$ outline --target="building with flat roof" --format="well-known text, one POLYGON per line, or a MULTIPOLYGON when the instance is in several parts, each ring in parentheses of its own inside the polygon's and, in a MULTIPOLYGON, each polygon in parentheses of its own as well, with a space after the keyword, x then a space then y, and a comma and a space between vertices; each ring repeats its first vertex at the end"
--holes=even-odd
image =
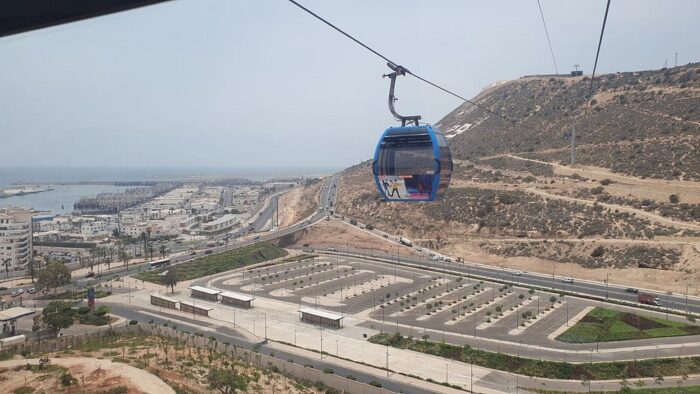
POLYGON ((205 234, 214 234, 225 231, 231 228, 239 223, 242 219, 244 215, 230 214, 226 214, 221 217, 210 222, 204 223, 201 224, 201 232, 205 234))
POLYGON ((220 290, 216 290, 207 288, 202 286, 190 286, 191 294, 192 297, 199 298, 215 302, 218 301, 218 296, 221 292, 220 290))
POLYGON ((195 302, 184 301, 180 301, 180 310, 184 312, 192 313, 198 315, 209 316, 209 312, 214 308, 204 305, 200 304, 196 304, 195 302))
POLYGON ((32 214, 31 210, 20 208, 0 208, 0 269, 18 270, 27 266, 31 260, 33 255, 32 230, 32 214))
POLYGON ((4 310, 0 311, 0 323, 2 323, 2 333, 11 336, 16 334, 16 323, 19 318, 30 315, 36 313, 32 310, 27 308, 21 307, 14 307, 4 310))
POLYGON ((345 318, 341 315, 326 311, 307 307, 303 307, 298 310, 300 314, 300 320, 311 323, 330 327, 334 328, 338 328, 342 327, 342 319, 345 318))
POLYGON ((255 298, 251 296, 244 294, 232 292, 220 292, 221 298, 221 303, 236 306, 247 308, 252 308, 252 302, 255 298))
POLYGON ((177 303, 180 301, 168 297, 154 294, 153 293, 150 297, 151 304, 171 309, 177 309, 177 303))

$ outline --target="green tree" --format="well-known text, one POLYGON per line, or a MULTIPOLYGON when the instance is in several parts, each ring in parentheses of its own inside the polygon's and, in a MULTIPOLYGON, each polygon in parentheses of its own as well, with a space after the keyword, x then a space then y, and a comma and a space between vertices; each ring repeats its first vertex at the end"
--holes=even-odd
POLYGON ((38 328, 42 328, 44 326, 52 330, 55 335, 58 335, 61 329, 70 327, 73 323, 74 319, 74 311, 71 304, 67 302, 55 301, 50 303, 43 308, 41 318, 43 322, 42 324, 34 323, 38 328))
POLYGON ((235 368, 224 369, 216 368, 212 368, 206 377, 210 387, 217 390, 223 394, 232 394, 241 391, 241 392, 247 390, 248 384, 248 379, 246 376, 238 374, 235 368))
POLYGON ((177 285, 178 279, 176 269, 174 266, 171 266, 161 280, 162 284, 166 286, 171 288, 171 293, 174 292, 174 286, 177 285))
POLYGON ((69 269, 64 264, 57 262, 51 262, 41 269, 37 271, 37 287, 40 289, 55 289, 58 287, 70 284, 71 280, 71 274, 69 269))

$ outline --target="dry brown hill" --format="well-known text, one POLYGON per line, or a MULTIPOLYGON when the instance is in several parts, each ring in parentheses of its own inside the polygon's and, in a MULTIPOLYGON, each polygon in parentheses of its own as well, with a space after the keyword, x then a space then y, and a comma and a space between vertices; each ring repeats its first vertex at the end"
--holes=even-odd
POLYGON ((686 284, 700 296, 700 146, 700 65, 694 64, 673 69, 604 75, 596 82, 594 95, 587 108, 588 78, 528 78, 497 84, 481 93, 475 100, 516 123, 506 121, 468 104, 458 107, 437 124, 449 137, 456 164, 451 188, 442 200, 428 204, 385 203, 378 199, 368 162, 345 170, 336 205, 337 212, 392 233, 400 234, 439 251, 488 263, 547 273, 558 272, 601 280, 610 272, 612 281, 636 286, 659 286, 685 290, 686 284), (569 166, 569 141, 563 138, 576 115, 579 135, 578 166, 569 166))

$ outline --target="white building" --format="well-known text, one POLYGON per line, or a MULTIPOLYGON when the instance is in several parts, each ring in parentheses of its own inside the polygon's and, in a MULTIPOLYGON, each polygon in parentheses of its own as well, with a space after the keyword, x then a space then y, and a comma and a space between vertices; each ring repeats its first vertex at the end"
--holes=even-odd
POLYGON ((245 215, 227 214, 219 218, 210 222, 201 224, 201 232, 207 234, 212 234, 224 231, 229 229, 238 224, 242 219, 245 215))
POLYGON ((32 214, 30 210, 19 208, 0 208, 0 263, 3 270, 6 266, 10 270, 14 270, 23 268, 30 262, 33 253, 32 236, 32 214))

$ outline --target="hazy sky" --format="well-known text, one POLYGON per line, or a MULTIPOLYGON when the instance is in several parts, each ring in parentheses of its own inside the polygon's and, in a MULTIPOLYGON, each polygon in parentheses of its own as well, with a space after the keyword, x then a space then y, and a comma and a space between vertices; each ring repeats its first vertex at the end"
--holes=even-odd
MULTIPOLYGON (((176 1, 76 23, 0 39, 0 166, 219 166, 223 167, 348 166, 370 157, 380 133, 394 122, 385 105, 389 81, 380 77, 389 70, 383 62, 284 0, 176 1)), ((332 1, 300 0, 304 4, 408 68, 470 98, 493 81, 554 71, 536 0, 501 1, 373 0, 332 1)), ((661 68, 666 60, 673 66, 675 51, 681 64, 700 61, 700 1, 667 1, 613 0, 599 63, 599 72, 609 72, 661 68)), ((567 72, 578 62, 587 74, 591 71, 605 4, 604 0, 567 1, 541 0, 560 71, 567 72)), ((399 113, 421 113, 426 121, 434 124, 461 102, 406 76, 398 82, 399 113)))

